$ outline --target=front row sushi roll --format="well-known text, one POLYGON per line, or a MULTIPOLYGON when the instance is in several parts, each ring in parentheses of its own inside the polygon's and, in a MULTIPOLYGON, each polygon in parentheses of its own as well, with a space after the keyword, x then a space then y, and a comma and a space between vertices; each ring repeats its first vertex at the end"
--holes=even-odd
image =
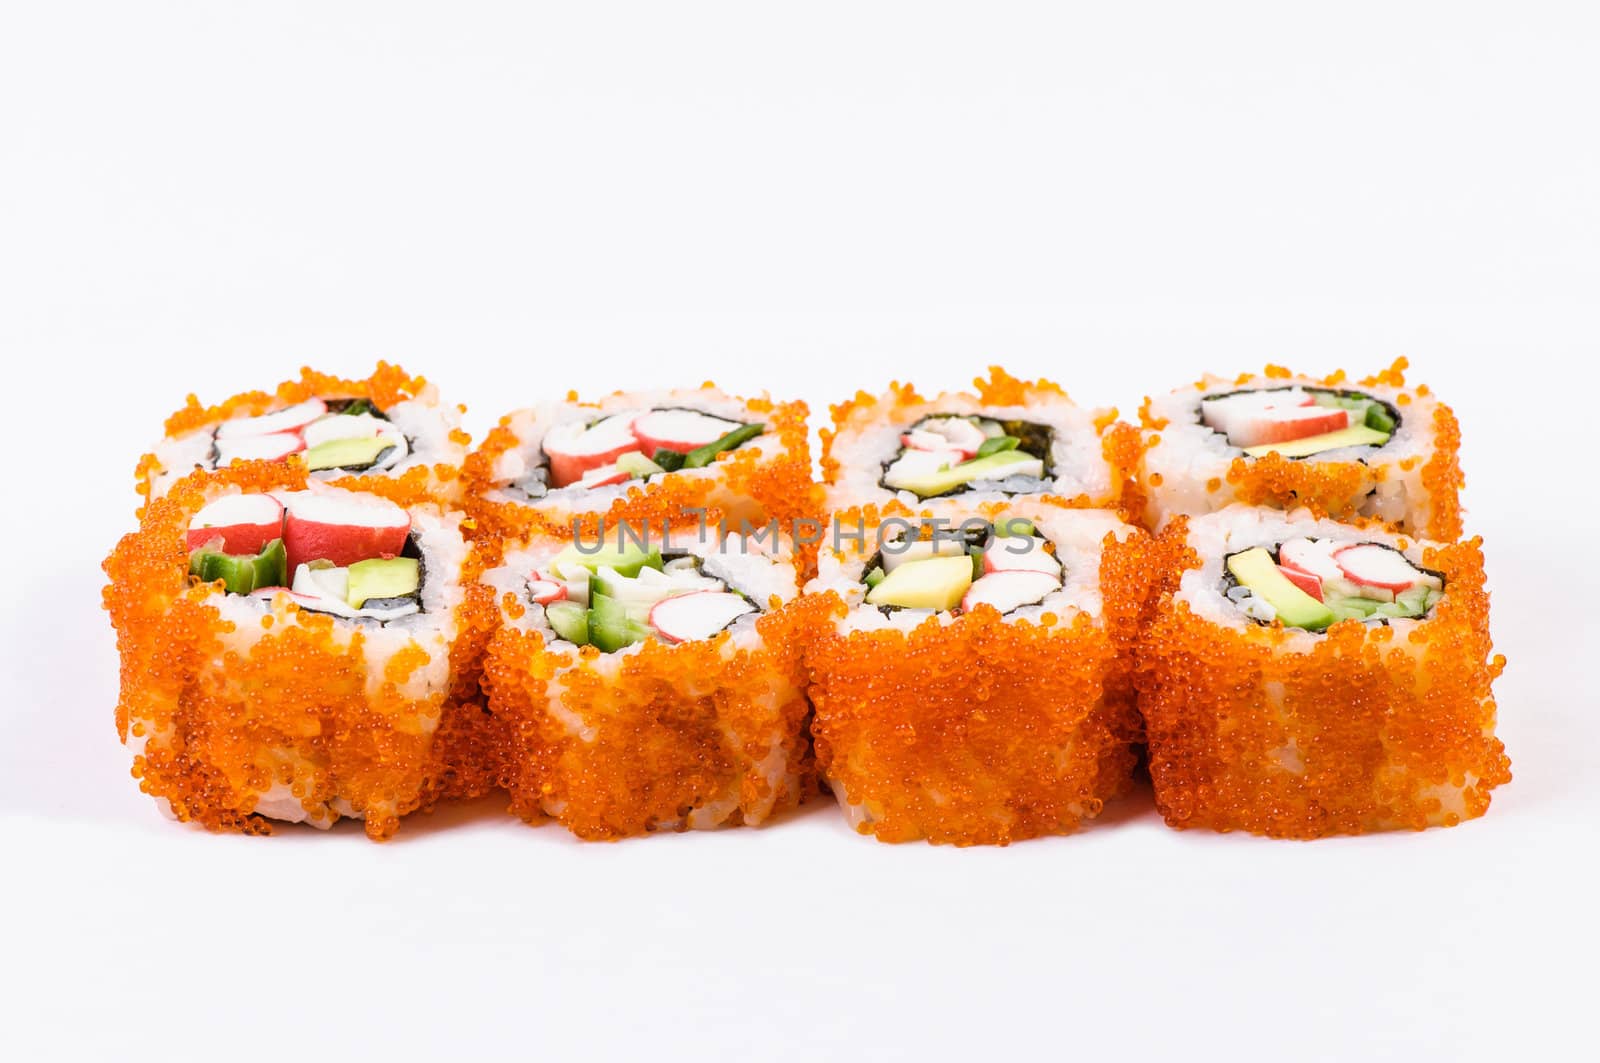
POLYGON ((1157 805, 1169 824, 1300 838, 1459 823, 1486 811, 1493 788, 1510 780, 1509 761, 1494 734, 1495 706, 1490 686, 1506 663, 1491 651, 1482 557, 1477 540, 1449 546, 1318 519, 1305 510, 1290 513, 1239 506, 1172 524, 1161 545, 1180 558, 1142 646, 1139 686, 1157 805))
POLYGON ((1115 421, 1116 411, 1078 408, 1058 385, 1046 380, 1022 381, 993 366, 989 377, 975 380, 977 393, 944 393, 926 399, 909 386, 896 385, 880 397, 861 392, 853 399, 832 408, 834 427, 823 431, 824 451, 822 463, 829 511, 896 501, 908 506, 950 497, 972 502, 1053 494, 1077 507, 1118 508, 1143 448, 1138 434, 1130 425, 1115 421))
POLYGON ((836 515, 837 535, 819 554, 819 574, 806 589, 828 608, 809 651, 817 764, 852 825, 882 841, 927 840, 955 844, 996 844, 1074 829, 1128 785, 1137 726, 1126 667, 1146 583, 1141 566, 1145 535, 1106 512, 1068 509, 1036 498, 915 512, 898 505, 836 515))
POLYGON ((782 524, 816 516, 806 404, 730 396, 709 384, 696 389, 613 394, 596 402, 565 401, 522 410, 506 415, 467 462, 483 524, 499 534, 519 539, 541 529, 570 534, 575 521, 594 531, 597 519, 608 529, 626 521, 641 525, 697 521, 703 511, 738 528, 740 520, 761 526, 775 519, 782 524))
POLYGON ((107 560, 104 600, 117 633, 122 666, 117 728, 134 757, 136 778, 177 818, 214 828, 265 834, 268 819, 328 827, 341 816, 363 818, 368 836, 380 840, 394 833, 400 817, 449 787, 433 780, 450 772, 433 758, 432 739, 443 715, 460 710, 475 684, 477 657, 493 620, 491 600, 471 579, 470 551, 460 532, 461 515, 430 504, 402 507, 381 497, 308 483, 304 468, 257 461, 184 478, 147 507, 140 529, 124 537, 107 560))
POLYGON ((484 575, 500 603, 502 625, 489 644, 484 670, 491 711, 512 733, 507 776, 514 811, 533 823, 548 814, 584 839, 610 839, 656 831, 755 825, 802 800, 811 776, 802 649, 807 625, 791 552, 777 540, 729 535, 719 543, 712 528, 629 526, 601 540, 544 535, 506 546, 501 565, 484 575))
POLYGON ((1270 366, 1259 377, 1246 374, 1231 380, 1210 376, 1159 399, 1147 399, 1142 411, 1147 447, 1139 477, 1152 527, 1160 527, 1174 515, 1210 513, 1235 503, 1290 509, 1305 506, 1334 519, 1372 518, 1408 535, 1452 542, 1461 536, 1459 429, 1454 413, 1424 386, 1406 387, 1404 358, 1390 368, 1352 385, 1341 371, 1321 380, 1270 366))
POLYGON ((459 475, 469 437, 459 429, 459 410, 441 405, 435 387, 397 367, 380 362, 371 378, 350 381, 304 368, 299 379, 280 383, 274 392, 248 392, 206 408, 191 394, 186 406, 167 419, 164 440, 140 461, 137 474, 139 492, 148 500, 162 496, 178 479, 196 470, 215 471, 236 461, 296 459, 315 480, 380 492, 398 501, 456 500, 460 494, 459 475))

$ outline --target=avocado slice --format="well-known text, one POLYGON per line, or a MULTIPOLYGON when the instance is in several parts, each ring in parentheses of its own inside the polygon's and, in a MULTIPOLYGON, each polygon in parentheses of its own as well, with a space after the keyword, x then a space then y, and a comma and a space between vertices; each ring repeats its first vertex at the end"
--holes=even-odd
POLYGON ((580 552, 576 545, 570 545, 562 550, 551 562, 551 569, 558 573, 569 567, 580 566, 592 572, 602 567, 612 568, 622 577, 636 577, 641 568, 648 567, 659 570, 663 569, 663 562, 658 548, 646 549, 637 543, 625 542, 614 545, 602 543, 597 550, 590 552, 580 552))
POLYGON ((1040 460, 1025 452, 1013 449, 993 453, 981 458, 976 458, 927 475, 906 477, 889 484, 893 488, 909 490, 921 497, 939 495, 976 480, 997 479, 1016 474, 1025 466, 1035 467, 1034 475, 1042 474, 1043 466, 1040 460))
POLYGON ((996 522, 993 526, 995 537, 1022 537, 1027 538, 1036 536, 1036 526, 1030 521, 1024 518, 1010 517, 996 522))
POLYGON ((614 464, 617 468, 633 477, 644 478, 667 471, 663 466, 638 452, 629 452, 619 455, 614 464))
POLYGON ((712 462, 716 456, 724 451, 733 449, 758 436, 764 431, 764 424, 757 423, 745 425, 733 430, 716 440, 688 452, 684 457, 682 468, 689 469, 704 467, 712 462))
POLYGON ((1017 437, 1006 435, 989 437, 981 444, 975 454, 975 458, 983 458, 995 453, 1017 449, 1022 441, 1017 437))
POLYGON ((1276 453, 1286 458, 1306 457, 1328 450, 1361 445, 1379 446, 1388 442, 1390 433, 1377 430, 1361 424, 1330 432, 1289 441, 1244 448, 1244 453, 1251 457, 1260 457, 1270 453, 1276 453))
POLYGON ((366 436, 340 439, 331 439, 307 449, 301 456, 308 469, 313 471, 340 468, 354 468, 368 466, 374 463, 384 451, 390 449, 395 445, 393 441, 379 436, 366 436))
POLYGON ((589 613, 585 607, 575 602, 562 600, 551 603, 545 607, 546 618, 554 632, 560 638, 581 646, 589 643, 589 613))
POLYGON ((257 588, 286 586, 287 582, 287 555, 282 539, 274 539, 263 546, 260 552, 254 555, 233 555, 205 549, 195 550, 190 557, 189 572, 205 582, 223 581, 225 590, 237 594, 248 594, 257 588))
POLYGON ((1257 547, 1227 557, 1227 567, 1240 584, 1246 587, 1273 607, 1284 624, 1313 631, 1323 630, 1336 620, 1333 610, 1300 589, 1282 574, 1272 556, 1265 548, 1257 547))
POLYGON ((368 599, 399 598, 414 595, 420 590, 420 566, 417 558, 395 557, 364 560, 351 564, 348 569, 349 581, 347 599, 352 608, 361 608, 368 599))
POLYGON ((959 604, 973 580, 974 569, 971 560, 964 555, 936 557, 906 563, 897 567, 866 594, 868 604, 940 610, 952 609, 959 604))

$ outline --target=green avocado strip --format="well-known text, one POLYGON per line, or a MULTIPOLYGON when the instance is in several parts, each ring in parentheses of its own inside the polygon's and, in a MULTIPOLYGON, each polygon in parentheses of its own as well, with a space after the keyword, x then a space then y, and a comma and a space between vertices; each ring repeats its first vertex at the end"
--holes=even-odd
POLYGON ((688 469, 699 468, 710 464, 719 453, 732 449, 761 434, 764 430, 764 424, 757 423, 742 426, 732 431, 715 441, 690 451, 684 456, 682 467, 688 469))
POLYGON ((981 458, 997 452, 1016 449, 1020 446, 1021 440, 1015 436, 1004 435, 987 439, 980 446, 973 457, 981 458))

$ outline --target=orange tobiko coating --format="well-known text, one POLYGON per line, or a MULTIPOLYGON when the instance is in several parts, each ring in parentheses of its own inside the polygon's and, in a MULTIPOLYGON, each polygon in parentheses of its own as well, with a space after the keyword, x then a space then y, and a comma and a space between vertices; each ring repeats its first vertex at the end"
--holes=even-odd
MULTIPOLYGON (((1037 622, 1006 618, 986 605, 950 619, 931 616, 913 629, 839 630, 848 608, 833 590, 818 596, 825 609, 808 655, 818 767, 859 831, 890 843, 921 839, 958 845, 997 844, 1073 831, 1129 786, 1139 732, 1133 689, 1132 658, 1155 570, 1147 559, 1148 536, 1134 530, 1124 541, 1107 535, 1100 558, 1101 615, 1044 613, 1037 622)), ((969 506, 968 513, 993 522, 1006 513, 1063 507, 1062 500, 1044 497, 969 506)), ((881 520, 931 515, 893 503, 848 511, 839 518, 855 528, 858 517, 875 529, 881 520)))
POLYGON ((102 595, 117 635, 121 664, 117 732, 135 752, 133 772, 144 791, 166 802, 177 818, 220 830, 269 833, 268 822, 257 808, 270 792, 279 819, 290 805, 306 820, 325 826, 340 815, 361 815, 372 839, 392 836, 401 816, 441 797, 481 792, 485 782, 472 767, 447 761, 433 746, 436 728, 456 730, 455 715, 479 713, 476 677, 481 648, 495 619, 493 604, 474 578, 482 563, 469 551, 462 576, 430 571, 427 579, 464 579, 465 598, 453 611, 446 668, 433 667, 438 646, 416 638, 388 653, 378 650, 373 633, 333 617, 299 609, 284 598, 256 619, 260 632, 243 631, 218 608, 219 588, 189 578, 185 532, 193 515, 211 498, 230 488, 253 491, 306 488, 306 473, 300 465, 256 461, 187 476, 147 507, 139 530, 123 537, 103 565, 110 580, 102 595))
POLYGON ((813 606, 799 600, 758 618, 759 647, 737 649, 730 634, 673 645, 651 640, 624 654, 547 646, 540 632, 504 625, 490 642, 484 671, 491 711, 507 729, 506 781, 512 793, 512 810, 532 823, 550 815, 583 840, 610 840, 657 831, 759 823, 801 802, 815 787, 810 745, 803 727, 808 711, 801 653, 813 606))
MULTIPOLYGON (((886 393, 877 396, 860 389, 850 400, 829 406, 833 425, 820 430, 822 443, 821 468, 824 484, 839 485, 845 471, 835 451, 842 433, 859 432, 875 426, 910 421, 931 411, 925 408, 942 400, 961 399, 986 407, 1026 407, 1032 405, 1070 403, 1070 396, 1059 384, 1047 379, 1027 380, 1014 377, 1000 366, 989 366, 989 376, 973 379, 974 393, 925 397, 913 385, 892 381, 886 393)), ((1075 508, 1106 508, 1133 524, 1143 518, 1144 500, 1136 479, 1145 447, 1138 428, 1117 420, 1115 407, 1097 413, 1091 430, 1100 436, 1102 455, 1109 467, 1110 485, 1105 497, 1096 498, 1084 493, 1071 497, 1053 496, 1054 503, 1075 508)), ((843 508, 855 508, 863 502, 856 498, 843 508)))
MULTIPOLYGON (((1452 824, 1484 814, 1493 788, 1510 780, 1510 762, 1494 733, 1495 705, 1490 687, 1506 662, 1491 653, 1480 541, 1427 549, 1424 565, 1444 575, 1446 595, 1424 622, 1369 627, 1353 619, 1336 623, 1305 652, 1306 633, 1256 624, 1238 630, 1205 621, 1174 596, 1164 598, 1143 641, 1138 680, 1157 806, 1169 825, 1300 838, 1452 824)), ((1200 564, 1191 550, 1173 571, 1200 564)), ((1183 539, 1181 519, 1162 539, 1183 539)))
MULTIPOLYGON (((424 377, 410 375, 400 367, 380 360, 371 376, 364 379, 348 379, 302 367, 300 378, 280 383, 272 392, 257 390, 236 395, 217 404, 204 406, 194 394, 187 396, 185 406, 168 417, 163 428, 169 440, 237 418, 256 416, 314 398, 369 399, 380 411, 431 392, 424 377)), ((339 473, 320 477, 330 485, 378 494, 404 506, 432 501, 458 502, 461 494, 461 469, 456 465, 441 461, 430 466, 416 465, 400 473, 339 473)), ((147 503, 153 494, 156 478, 163 471, 161 460, 154 452, 142 456, 136 468, 136 487, 147 503)), ((471 437, 458 427, 449 431, 449 441, 464 451, 471 437)), ((285 463, 298 461, 293 455, 285 463)))
MULTIPOLYGON (((642 480, 602 510, 574 509, 554 503, 512 501, 495 495, 495 468, 503 456, 523 446, 510 414, 488 433, 481 446, 467 457, 463 467, 469 498, 467 506, 486 534, 523 540, 542 535, 571 535, 575 522, 587 535, 625 523, 642 527, 681 523, 689 515, 705 514, 710 524, 726 518, 735 528, 742 520, 760 526, 776 519, 787 534, 795 520, 815 519, 821 507, 820 490, 812 478, 807 405, 800 401, 780 403, 760 397, 746 400, 746 407, 767 426, 763 436, 776 438, 777 449, 737 448, 717 454, 711 466, 715 476, 665 476, 648 483, 642 480)), ((700 390, 715 391, 715 386, 707 381, 700 390)))
MULTIPOLYGON (((1274 452, 1257 457, 1235 455, 1217 477, 1203 471, 1204 502, 1162 502, 1163 476, 1153 468, 1160 464, 1196 475, 1181 458, 1158 462, 1164 430, 1182 428, 1154 412, 1155 401, 1147 396, 1139 412, 1144 432, 1144 457, 1133 499, 1123 508, 1133 513, 1141 504, 1146 522, 1155 525, 1174 513, 1204 513, 1235 503, 1286 509, 1307 508, 1318 516, 1348 521, 1370 512, 1374 493, 1395 495, 1403 501, 1404 515, 1380 515, 1391 529, 1421 538, 1452 543, 1463 534, 1459 493, 1465 481, 1459 464, 1460 432, 1455 414, 1422 384, 1407 389, 1404 376, 1407 360, 1399 357, 1389 368, 1355 382, 1358 389, 1396 389, 1385 394, 1404 417, 1425 423, 1426 459, 1417 454, 1395 460, 1378 450, 1365 460, 1332 461, 1318 457, 1288 458, 1274 452)), ((1298 385, 1338 389, 1352 386, 1343 369, 1324 377, 1298 376, 1282 366, 1268 365, 1260 376, 1244 373, 1229 382, 1234 387, 1298 385)), ((1192 385, 1196 396, 1225 382, 1206 377, 1192 385)), ((1184 487, 1168 478, 1168 489, 1184 487)))

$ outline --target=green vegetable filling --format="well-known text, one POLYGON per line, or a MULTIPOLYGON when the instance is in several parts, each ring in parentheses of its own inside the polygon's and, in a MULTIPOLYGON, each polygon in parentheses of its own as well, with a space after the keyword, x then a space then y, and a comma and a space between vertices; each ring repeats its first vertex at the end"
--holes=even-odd
POLYGON ((204 582, 223 581, 226 592, 245 595, 259 588, 285 586, 287 582, 287 554, 281 537, 268 542, 259 553, 252 555, 235 555, 203 548, 192 552, 190 556, 189 573, 204 582))

